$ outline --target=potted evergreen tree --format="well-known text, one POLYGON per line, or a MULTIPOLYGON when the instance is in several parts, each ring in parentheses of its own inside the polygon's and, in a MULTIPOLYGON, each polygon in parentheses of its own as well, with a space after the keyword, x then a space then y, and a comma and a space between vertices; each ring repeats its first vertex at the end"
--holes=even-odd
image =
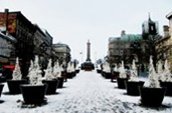
POLYGON ((74 65, 75 69, 75 73, 77 74, 81 71, 80 70, 78 66, 78 62, 75 67, 74 65))
POLYGON ((2 89, 3 91, 4 84, 1 84, 0 82, 0 96, 1 98, 2 89))
POLYGON ((97 73, 101 74, 102 72, 100 65, 102 64, 98 65, 98 68, 96 69, 97 73))
POLYGON ((21 85, 21 90, 24 101, 25 104, 29 104, 40 105, 45 102, 45 94, 47 89, 47 85, 43 84, 42 81, 42 71, 40 69, 39 65, 39 61, 38 56, 35 56, 35 60, 33 64, 33 67, 28 70, 30 70, 28 74, 29 78, 29 83, 31 84, 21 85))
POLYGON ((112 75, 110 66, 108 62, 106 61, 103 65, 103 67, 102 74, 105 78, 110 79, 112 75))
POLYGON ((118 78, 119 76, 119 70, 117 64, 115 64, 115 66, 113 68, 111 80, 112 83, 113 81, 113 80, 118 78))
POLYGON ((165 87, 166 88, 166 92, 165 95, 168 96, 172 96, 172 75, 170 71, 168 61, 166 60, 165 59, 164 70, 162 69, 162 65, 163 64, 159 63, 158 70, 160 83, 161 87, 165 87))
POLYGON ((58 82, 53 73, 52 61, 50 58, 49 61, 46 71, 45 69, 45 75, 42 82, 45 84, 47 84, 47 89, 46 94, 55 94, 56 92, 58 82))
POLYGON ((131 72, 129 80, 126 82, 126 86, 127 94, 130 95, 135 96, 139 96, 140 95, 139 88, 139 87, 143 87, 144 82, 143 81, 139 81, 138 74, 137 75, 137 70, 135 62, 135 60, 133 60, 132 65, 132 69, 131 67, 130 74, 131 72))
POLYGON ((157 107, 161 105, 165 94, 166 89, 165 88, 161 88, 160 85, 158 78, 158 76, 156 72, 155 71, 153 64, 152 57, 150 57, 149 72, 149 76, 148 80, 144 83, 144 87, 140 87, 141 99, 141 101, 142 105, 146 106, 157 107))
POLYGON ((16 60, 15 68, 12 75, 12 79, 11 80, 7 80, 7 84, 9 89, 9 93, 12 94, 20 94, 21 93, 20 86, 22 84, 27 84, 27 80, 23 79, 22 80, 22 76, 19 64, 19 60, 17 57, 16 60))
POLYGON ((75 67, 74 68, 74 63, 70 62, 69 62, 67 66, 67 77, 70 78, 74 78, 72 77, 76 76, 75 67))
POLYGON ((117 78, 117 82, 118 88, 123 89, 125 89, 125 87, 126 89, 125 84, 128 79, 127 77, 126 70, 124 68, 124 63, 122 60, 121 66, 119 68, 119 77, 117 78))
POLYGON ((58 60, 55 65, 53 70, 53 74, 58 81, 57 89, 58 88, 63 88, 64 81, 64 77, 62 76, 62 72, 64 72, 62 65, 59 65, 59 64, 58 60))

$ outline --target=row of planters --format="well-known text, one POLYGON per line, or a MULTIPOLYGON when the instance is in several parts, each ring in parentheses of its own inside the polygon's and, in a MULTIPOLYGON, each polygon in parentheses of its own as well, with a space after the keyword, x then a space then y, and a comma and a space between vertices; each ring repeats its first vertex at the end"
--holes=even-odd
MULTIPOLYGON (((40 69, 38 61, 39 62, 37 55, 34 62, 31 61, 31 65, 30 66, 28 75, 28 79, 22 79, 22 75, 20 69, 18 58, 16 60, 15 70, 13 72, 13 76, 12 80, 7 80, 7 84, 9 89, 9 93, 12 94, 18 94, 22 93, 23 98, 24 100, 24 104, 32 104, 41 105, 44 101, 45 103, 45 94, 56 94, 56 90, 57 88, 61 88, 63 87, 64 79, 63 75, 67 75, 67 72, 63 70, 62 66, 60 66, 58 62, 56 63, 54 67, 52 67, 52 62, 50 59, 47 68, 45 71, 45 75, 46 76, 42 77, 42 72, 40 69)), ((2 91, 4 84, 0 84, 0 93, 1 95, 2 91)), ((79 73, 79 71, 76 72, 79 73)))
POLYGON ((161 68, 163 67, 161 62, 158 62, 157 71, 157 73, 155 70, 153 64, 152 58, 150 58, 149 73, 149 77, 147 81, 139 81, 137 74, 136 66, 134 60, 133 63, 132 68, 130 72, 131 72, 131 74, 130 78, 126 76, 126 72, 124 68, 123 63, 119 70, 120 74, 119 73, 119 78, 117 78, 117 82, 118 88, 122 89, 126 89, 128 95, 137 96, 141 95, 141 104, 145 106, 157 107, 161 106, 164 96, 172 96, 172 75, 170 72, 169 67, 167 62, 166 60, 164 65, 165 69, 161 68))
MULTIPOLYGON (((101 65, 101 69, 97 69, 97 73, 101 74, 104 78, 108 79, 112 79, 111 80, 112 83, 115 78, 116 80, 119 75, 119 72, 114 69, 112 72, 110 66, 108 62, 106 62, 101 65)), ((116 68, 116 67, 115 66, 115 68, 116 68)))
MULTIPOLYGON (((46 102, 45 95, 46 94, 56 94, 56 89, 59 88, 63 88, 64 79, 66 79, 66 77, 64 76, 68 75, 68 72, 64 71, 62 67, 57 61, 53 68, 52 66, 52 62, 50 58, 46 71, 45 69, 45 75, 46 76, 42 77, 42 71, 40 70, 39 63, 38 64, 39 60, 37 55, 34 62, 31 61, 31 65, 30 66, 28 75, 28 79, 22 79, 22 75, 21 75, 19 63, 18 59, 16 59, 16 64, 15 69, 13 72, 13 76, 12 80, 8 80, 7 83, 9 89, 9 93, 12 94, 18 94, 22 93, 23 98, 24 100, 24 104, 31 104, 40 105, 45 102, 46 102)), ((79 70, 77 70, 76 73, 79 73, 79 70)))

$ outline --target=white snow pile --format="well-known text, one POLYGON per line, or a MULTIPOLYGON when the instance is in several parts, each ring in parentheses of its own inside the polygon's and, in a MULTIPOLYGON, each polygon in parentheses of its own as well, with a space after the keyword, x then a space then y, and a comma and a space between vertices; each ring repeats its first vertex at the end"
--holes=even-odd
POLYGON ((29 79, 31 85, 42 85, 43 84, 42 81, 42 72, 39 65, 39 60, 38 56, 35 56, 35 60, 33 64, 31 60, 31 66, 30 66, 28 75, 29 79))
POLYGON ((16 61, 15 68, 12 75, 12 80, 21 80, 22 78, 22 76, 19 64, 19 58, 17 56, 16 61))
POLYGON ((160 83, 159 82, 158 75, 155 70, 153 64, 152 55, 150 58, 149 70, 149 74, 148 77, 149 75, 148 79, 144 84, 145 87, 156 88, 160 88, 160 83))
POLYGON ((109 63, 106 61, 103 65, 103 71, 107 73, 110 73, 111 71, 109 63))
POLYGON ((119 78, 127 78, 126 71, 124 67, 124 62, 122 60, 121 66, 119 68, 119 78))

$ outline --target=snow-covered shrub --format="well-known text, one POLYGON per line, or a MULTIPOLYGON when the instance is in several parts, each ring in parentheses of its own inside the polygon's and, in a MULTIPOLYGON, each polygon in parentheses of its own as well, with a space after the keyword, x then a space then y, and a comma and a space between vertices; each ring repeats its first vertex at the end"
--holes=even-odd
POLYGON ((75 68, 74 63, 71 63, 71 71, 74 72, 75 70, 75 68))
POLYGON ((135 60, 133 60, 132 65, 132 67, 130 71, 130 77, 129 81, 139 81, 138 77, 137 68, 135 62, 135 60))
POLYGON ((158 61, 157 68, 157 72, 159 79, 159 80, 164 81, 165 81, 164 73, 163 66, 161 61, 158 61))
POLYGON ((61 74, 61 73, 63 70, 62 66, 60 66, 58 61, 57 61, 54 66, 53 70, 53 74, 55 78, 62 77, 61 74))
POLYGON ((114 72, 119 72, 117 65, 116 63, 113 69, 114 72))
POLYGON ((127 78, 126 71, 124 67, 124 62, 122 60, 121 66, 119 68, 119 78, 127 78))
POLYGON ((53 59, 49 59, 48 65, 46 70, 43 71, 45 71, 45 75, 44 79, 47 80, 51 80, 55 78, 54 74, 53 73, 52 60, 53 59))
POLYGON ((147 76, 149 76, 147 81, 146 81, 144 85, 145 87, 156 88, 160 88, 160 84, 158 79, 158 75, 155 70, 153 64, 152 55, 150 58, 149 71, 149 75, 147 76))
POLYGON ((107 73, 110 73, 111 71, 110 66, 108 62, 105 62, 103 65, 103 71, 107 73))
POLYGON ((163 74, 164 78, 164 81, 168 82, 172 82, 172 75, 170 71, 170 67, 167 60, 166 59, 164 66, 164 70, 163 74))
POLYGON ((70 62, 69 62, 67 66, 67 72, 70 73, 75 71, 74 63, 70 62))
POLYGON ((42 72, 39 65, 39 60, 38 56, 35 56, 35 60, 33 64, 33 66, 31 62, 31 66, 30 66, 28 75, 30 82, 31 85, 41 85, 42 83, 42 72))
POLYGON ((15 68, 12 75, 12 80, 21 80, 22 78, 22 76, 19 64, 19 59, 17 57, 16 60, 15 68))

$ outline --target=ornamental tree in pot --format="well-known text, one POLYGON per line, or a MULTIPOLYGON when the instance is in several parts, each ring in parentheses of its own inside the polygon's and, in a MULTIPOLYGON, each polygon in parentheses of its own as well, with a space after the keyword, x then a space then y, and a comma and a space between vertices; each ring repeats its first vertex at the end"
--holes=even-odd
MULTIPOLYGON (((102 72, 103 71, 99 68, 96 69, 97 73, 101 74, 102 72)), ((98 66, 99 66, 99 65, 98 64, 98 66)))
POLYGON ((7 80, 7 83, 10 95, 11 94, 20 94, 21 93, 20 86, 22 84, 27 84, 27 80, 26 79, 22 79, 22 76, 19 64, 19 60, 17 57, 16 60, 15 68, 12 75, 12 79, 11 80, 7 80))
POLYGON ((58 88, 63 88, 64 81, 64 77, 62 75, 63 69, 61 64, 60 66, 58 60, 55 65, 53 70, 53 74, 58 81, 57 89, 58 88))
POLYGON ((102 65, 103 67, 102 74, 105 78, 110 79, 112 75, 110 66, 108 62, 107 61, 102 65))
POLYGON ((121 66, 119 68, 119 77, 117 79, 118 88, 123 89, 127 88, 125 86, 126 81, 128 80, 127 76, 126 71, 124 68, 124 63, 122 60, 121 66))
POLYGON ((74 78, 72 77, 76 76, 75 67, 74 68, 74 63, 70 62, 69 62, 67 66, 67 77, 70 78, 74 78))
POLYGON ((117 66, 117 64, 115 64, 115 66, 113 68, 111 78, 111 82, 113 82, 113 80, 118 78, 119 76, 119 70, 117 66))
POLYGON ((165 87, 166 88, 166 92, 165 95, 168 96, 172 96, 172 75, 170 71, 168 61, 166 60, 165 59, 164 70, 162 69, 162 65, 163 64, 159 63, 158 70, 159 78, 161 87, 165 87))
POLYGON ((132 65, 132 67, 130 71, 131 75, 130 73, 130 77, 128 81, 126 81, 126 86, 127 94, 130 95, 135 96, 139 96, 140 95, 139 88, 139 87, 143 87, 144 82, 143 81, 139 81, 138 74, 137 75, 137 70, 135 62, 135 60, 133 60, 132 65))
POLYGON ((58 81, 55 77, 53 73, 52 61, 50 58, 49 61, 46 71, 45 69, 45 75, 42 81, 44 84, 47 84, 47 89, 46 94, 55 94, 56 92, 58 81))
POLYGON ((75 73, 77 74, 81 71, 80 70, 78 66, 78 65, 77 63, 75 67, 74 65, 75 69, 75 73))
POLYGON ((165 88, 161 88, 160 85, 158 78, 158 74, 155 71, 153 64, 152 57, 150 57, 149 71, 149 75, 148 80, 144 83, 144 87, 140 87, 141 101, 142 105, 146 106, 157 107, 161 105, 163 100, 166 89, 165 88))
POLYGON ((28 78, 29 76, 29 83, 31 84, 21 85, 21 90, 25 105, 26 104, 30 104, 41 105, 44 101, 45 103, 45 94, 47 89, 47 85, 43 84, 42 83, 42 72, 39 66, 39 62, 38 64, 39 61, 38 56, 35 56, 35 60, 33 64, 33 67, 29 69, 28 78))
POLYGON ((0 96, 1 98, 2 89, 3 91, 4 84, 1 84, 0 82, 0 96))

